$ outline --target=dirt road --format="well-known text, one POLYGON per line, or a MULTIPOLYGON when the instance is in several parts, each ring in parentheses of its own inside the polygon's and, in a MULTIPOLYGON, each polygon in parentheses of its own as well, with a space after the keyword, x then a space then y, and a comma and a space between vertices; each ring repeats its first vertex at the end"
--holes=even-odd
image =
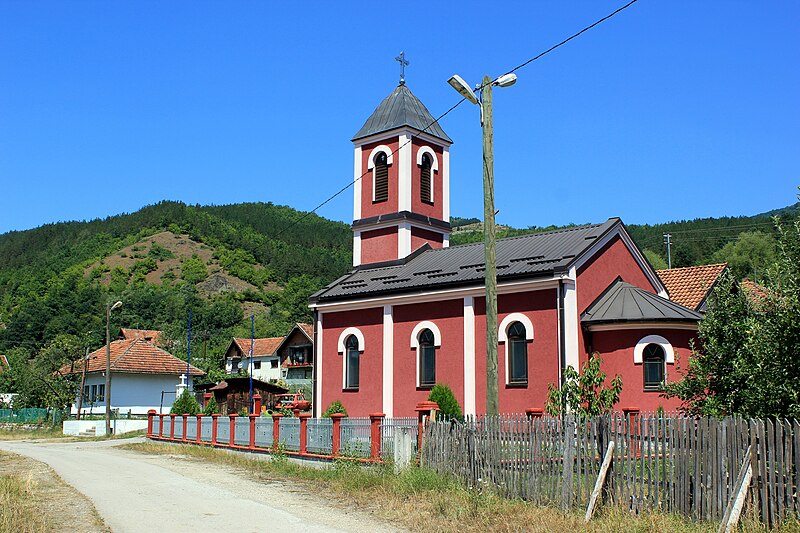
POLYGON ((398 531, 391 526, 360 513, 337 507, 329 502, 309 493, 299 485, 285 482, 255 482, 226 467, 183 460, 174 457, 145 455, 118 449, 114 446, 128 441, 66 442, 0 441, 0 449, 27 456, 50 465, 64 480, 90 499, 105 522, 116 533, 157 532, 285 532, 398 531))

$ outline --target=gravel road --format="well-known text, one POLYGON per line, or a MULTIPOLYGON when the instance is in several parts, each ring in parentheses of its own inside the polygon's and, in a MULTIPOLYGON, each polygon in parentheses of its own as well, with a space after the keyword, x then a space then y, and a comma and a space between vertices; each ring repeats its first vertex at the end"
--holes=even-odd
POLYGON ((304 487, 288 482, 258 482, 241 475, 228 467, 160 455, 145 455, 115 448, 120 444, 135 440, 121 441, 68 442, 0 441, 0 449, 23 455, 48 464, 67 482, 90 499, 108 526, 116 533, 153 532, 284 532, 399 531, 390 525, 359 512, 337 507, 330 502, 310 493, 304 487))

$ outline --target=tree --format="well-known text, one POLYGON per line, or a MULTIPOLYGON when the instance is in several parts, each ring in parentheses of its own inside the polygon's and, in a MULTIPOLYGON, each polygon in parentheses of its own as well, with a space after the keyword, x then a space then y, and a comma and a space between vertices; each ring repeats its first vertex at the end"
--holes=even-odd
POLYGON ((201 412, 200 406, 193 394, 192 395, 188 389, 183 390, 182 394, 174 402, 170 411, 170 414, 184 414, 195 415, 201 412))
POLYGON ((450 387, 444 384, 435 384, 429 393, 428 400, 438 403, 439 409, 439 413, 446 418, 452 418, 459 419, 463 416, 461 408, 457 401, 453 392, 450 387))
POLYGON ((606 374, 600 370, 602 360, 595 352, 583 366, 580 375, 572 366, 567 366, 564 372, 565 383, 560 389, 554 384, 548 385, 548 401, 546 405, 547 412, 554 416, 567 412, 583 416, 596 416, 612 410, 614 405, 618 403, 622 387, 622 381, 621 376, 617 375, 612 379, 608 387, 605 386, 606 374))
POLYGON ((192 284, 196 284, 202 281, 208 277, 208 272, 202 259, 197 254, 193 254, 191 258, 186 259, 181 266, 182 277, 185 282, 192 284))
POLYGON ((209 399, 202 411, 204 415, 211 415, 219 413, 219 408, 214 396, 212 395, 209 399))
POLYGON ((659 270, 663 270, 669 267, 668 263, 657 253, 649 249, 644 249, 643 253, 654 269, 659 270))
POLYGON ((333 414, 341 414, 348 415, 347 411, 340 400, 334 400, 326 409, 322 416, 324 418, 329 418, 333 414))
POLYGON ((709 310, 700 325, 698 335, 701 344, 693 351, 681 380, 667 386, 666 393, 683 401, 682 409, 690 414, 712 416, 738 415, 748 417, 800 417, 800 344, 800 219, 788 224, 780 224, 776 221, 779 236, 776 263, 768 272, 763 290, 756 294, 747 292, 738 285, 732 274, 720 280, 709 300, 709 310))
POLYGON ((741 233, 735 241, 728 242, 725 246, 713 255, 712 262, 726 262, 735 279, 739 280, 748 277, 759 279, 765 276, 767 269, 774 264, 776 256, 776 241, 771 235, 758 231, 741 233))

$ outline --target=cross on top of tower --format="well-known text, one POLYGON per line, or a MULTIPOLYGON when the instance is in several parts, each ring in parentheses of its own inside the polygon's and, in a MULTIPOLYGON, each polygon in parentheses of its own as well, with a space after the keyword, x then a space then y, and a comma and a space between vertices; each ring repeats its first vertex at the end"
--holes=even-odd
POLYGON ((406 52, 402 51, 399 56, 394 59, 399 62, 401 67, 400 84, 404 86, 405 80, 405 74, 404 76, 405 67, 409 65, 409 61, 405 57, 405 53, 406 52))

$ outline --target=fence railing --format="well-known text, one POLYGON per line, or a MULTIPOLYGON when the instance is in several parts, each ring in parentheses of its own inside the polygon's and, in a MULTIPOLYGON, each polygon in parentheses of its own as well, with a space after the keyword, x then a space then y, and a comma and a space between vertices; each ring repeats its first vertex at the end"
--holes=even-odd
POLYGON ((57 424, 63 421, 65 417, 65 412, 58 409, 34 408, 22 408, 18 409, 0 409, 0 422, 32 424, 39 424, 48 423, 57 424))
POLYGON ((469 417, 463 422, 433 422, 426 425, 421 463, 438 472, 455 475, 471 486, 489 485, 506 496, 564 508, 584 508, 589 500, 610 440, 615 444, 605 486, 606 499, 636 512, 647 509, 678 513, 695 520, 720 520, 738 487, 736 482, 748 460, 753 473, 745 501, 745 509, 770 527, 792 517, 800 517, 800 422, 786 420, 698 419, 672 415, 615 414, 585 419, 570 416, 559 418, 506 415, 495 417, 469 417))
POLYGON ((328 419, 312 419, 310 414, 299 414, 295 419, 276 414, 270 417, 253 415, 245 416, 232 415, 222 416, 158 414, 154 411, 149 414, 147 437, 156 440, 207 445, 216 447, 328 459, 340 458, 366 462, 381 462, 390 458, 394 447, 394 432, 396 427, 409 427, 415 449, 420 422, 415 419, 386 419, 383 414, 376 414, 366 418, 348 418, 344 415, 334 414, 328 419))

